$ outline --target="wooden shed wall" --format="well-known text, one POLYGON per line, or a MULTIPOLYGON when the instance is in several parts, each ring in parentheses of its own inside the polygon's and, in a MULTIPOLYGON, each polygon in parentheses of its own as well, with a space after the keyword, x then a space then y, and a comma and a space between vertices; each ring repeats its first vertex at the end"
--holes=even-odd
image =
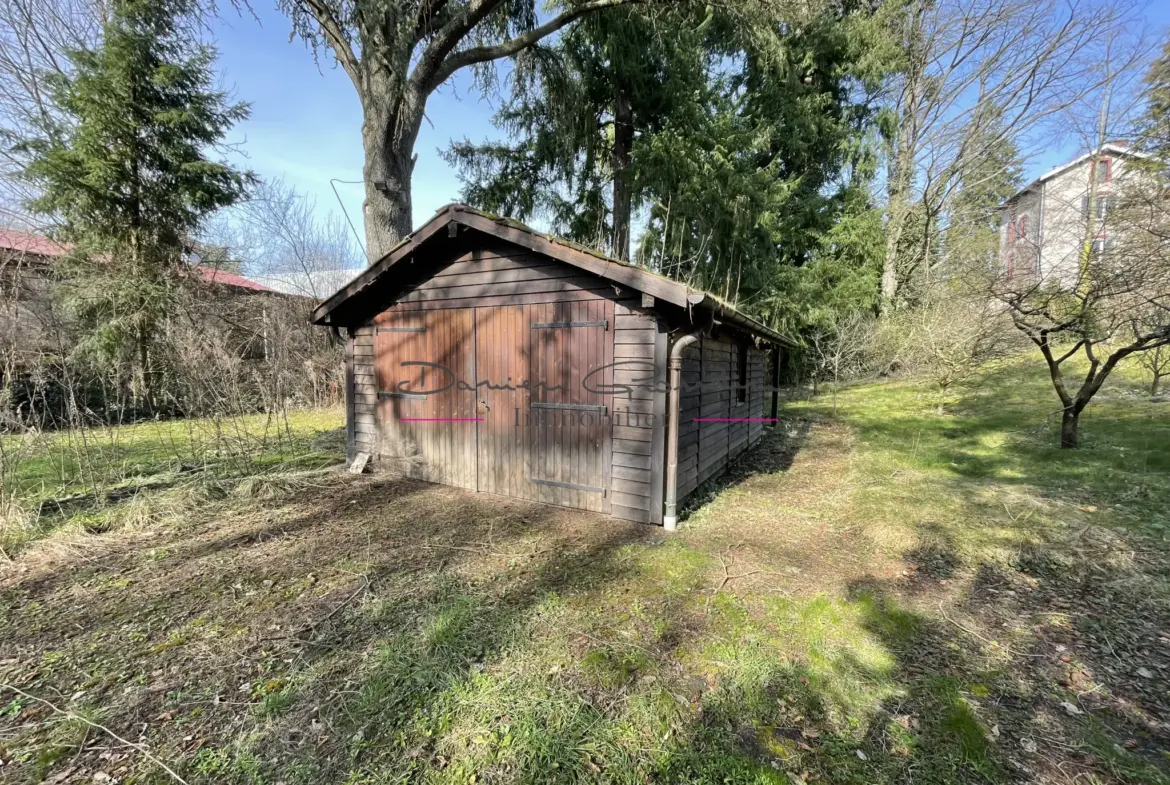
POLYGON ((763 418, 770 398, 767 389, 765 352, 750 345, 747 350, 746 363, 747 400, 741 403, 737 399, 739 347, 733 340, 702 338, 699 343, 684 350, 682 376, 683 387, 680 395, 678 497, 681 501, 701 484, 725 471, 730 463, 761 438, 763 431, 762 422, 695 422, 702 418, 763 418))
MULTIPOLYGON (((396 298, 397 302, 351 334, 348 350, 352 357, 350 391, 350 455, 363 451, 380 458, 387 429, 379 419, 378 390, 374 359, 375 322, 386 322, 392 315, 436 309, 475 308, 482 312, 494 307, 559 303, 577 310, 589 303, 607 304, 606 312, 613 314, 605 334, 606 361, 627 362, 624 366, 595 380, 601 383, 631 383, 650 386, 665 376, 667 332, 652 310, 641 306, 641 295, 544 256, 506 244, 495 244, 458 255, 445 263, 429 262, 435 272, 396 298)), ((661 523, 665 409, 665 394, 639 389, 626 396, 607 396, 610 417, 606 461, 606 508, 615 518, 661 523)), ((416 463, 396 462, 407 474, 428 480, 439 476, 416 463)), ((547 493, 513 493, 519 497, 547 501, 547 493)))
POLYGON ((667 328, 653 312, 631 303, 618 303, 615 308, 614 343, 614 386, 627 385, 629 390, 615 394, 613 405, 613 450, 612 461, 613 515, 622 519, 658 523, 662 521, 664 448, 666 393, 658 389, 665 380, 667 356, 667 328))
POLYGON ((346 381, 350 388, 347 392, 347 424, 350 461, 358 452, 375 453, 377 428, 376 424, 377 392, 374 370, 374 326, 368 325, 351 330, 347 345, 347 354, 351 359, 346 381))

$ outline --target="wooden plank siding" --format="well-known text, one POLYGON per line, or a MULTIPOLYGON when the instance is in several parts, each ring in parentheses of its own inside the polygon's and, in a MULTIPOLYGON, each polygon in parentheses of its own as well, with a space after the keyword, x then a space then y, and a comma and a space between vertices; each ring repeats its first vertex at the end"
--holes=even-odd
POLYGON ((765 407, 770 399, 767 389, 765 351, 749 344, 746 351, 744 373, 745 400, 739 401, 740 373, 740 347, 734 340, 703 337, 698 344, 684 351, 680 397, 678 495, 680 502, 692 493, 703 483, 724 473, 732 462, 763 436, 763 422, 696 422, 696 419, 759 418, 764 416, 765 407))
POLYGON ((615 322, 613 334, 614 385, 627 385, 632 389, 615 392, 612 418, 613 514, 624 519, 655 523, 662 521, 662 470, 665 449, 663 423, 666 393, 653 391, 665 378, 665 358, 666 334, 656 315, 631 303, 618 302, 615 306, 615 322))
POLYGON ((459 255, 438 267, 433 275, 403 292, 397 299, 397 307, 404 309, 436 309, 548 303, 592 299, 615 295, 613 286, 599 277, 583 274, 580 270, 532 252, 512 247, 493 247, 489 246, 459 255))
POLYGON ((373 349, 374 326, 368 325, 353 329, 348 342, 351 347, 351 372, 347 374, 350 390, 347 408, 352 407, 352 423, 349 428, 352 435, 354 453, 365 452, 372 455, 376 453, 376 420, 377 388, 375 379, 373 349))
POLYGON ((375 335, 372 327, 361 328, 355 338, 355 392, 366 395, 360 429, 369 428, 369 436, 357 435, 385 465, 419 478, 527 500, 601 512, 633 521, 660 522, 662 487, 654 488, 651 481, 664 449, 662 430, 650 426, 655 407, 664 407, 643 390, 619 401, 607 388, 615 382, 614 359, 634 362, 625 377, 652 376, 655 353, 666 341, 653 314, 633 309, 635 292, 616 292, 613 284, 524 248, 489 246, 431 263, 435 272, 410 287, 374 319, 378 325, 424 323, 440 342, 430 345, 419 333, 375 335), (564 389, 476 389, 470 410, 457 412, 481 418, 464 432, 476 434, 472 444, 441 440, 436 434, 454 427, 443 423, 438 428, 400 423, 402 412, 443 416, 453 413, 428 401, 376 400, 380 386, 388 383, 400 346, 427 345, 427 353, 437 353, 446 339, 469 344, 474 358, 462 380, 518 385, 524 379, 564 389), (564 408, 534 409, 532 403, 555 407, 598 406, 596 413, 564 408), (464 461, 464 453, 473 463, 473 473, 450 470, 464 461), (460 329, 441 332, 431 325, 445 324, 454 318, 460 329), (598 369, 589 386, 607 391, 591 392, 582 385, 585 376, 598 369), (463 313, 472 314, 470 341, 463 326, 463 313), (397 460, 405 442, 410 461, 397 460), (545 424, 528 427, 528 414, 545 424), (586 425, 585 413, 597 418, 595 425, 586 425), (657 436, 656 457, 650 440, 657 436))
POLYGON ((441 392, 437 390, 451 381, 445 372, 417 363, 434 363, 444 367, 459 380, 472 379, 475 374, 474 310, 469 309, 417 312, 391 308, 375 317, 374 360, 377 437, 377 454, 389 460, 400 473, 418 479, 472 489, 476 487, 475 435, 476 393, 451 386, 441 392), (436 391, 420 396, 415 391, 436 391))
MULTIPOLYGON (((408 258, 395 267, 396 287, 371 320, 349 330, 346 346, 347 455, 370 452, 380 465, 420 479, 543 503, 590 510, 637 522, 662 523, 666 443, 669 337, 693 328, 682 313, 619 282, 537 251, 492 239, 408 258), (439 369, 400 365, 404 361, 438 362, 471 387, 421 396, 408 392, 432 387, 439 369), (563 420, 550 426, 539 418, 550 414, 563 420), (585 411, 604 416, 586 423, 585 411), (582 380, 594 371, 589 388, 582 380)), ((742 335, 726 331, 716 338, 705 337, 684 352, 680 397, 678 497, 681 502, 706 481, 719 475, 765 433, 762 422, 695 422, 702 418, 762 418, 770 413, 766 352, 751 345, 741 353, 742 335)))

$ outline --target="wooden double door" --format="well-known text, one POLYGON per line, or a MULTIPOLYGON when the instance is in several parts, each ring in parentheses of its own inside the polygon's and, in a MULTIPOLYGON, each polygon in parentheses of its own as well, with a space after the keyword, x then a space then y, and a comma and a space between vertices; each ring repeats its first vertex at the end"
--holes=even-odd
POLYGON ((392 308, 376 319, 375 370, 379 392, 379 453, 400 464, 403 472, 421 479, 512 497, 602 512, 609 511, 611 382, 613 303, 600 298, 555 303, 407 311, 392 308))

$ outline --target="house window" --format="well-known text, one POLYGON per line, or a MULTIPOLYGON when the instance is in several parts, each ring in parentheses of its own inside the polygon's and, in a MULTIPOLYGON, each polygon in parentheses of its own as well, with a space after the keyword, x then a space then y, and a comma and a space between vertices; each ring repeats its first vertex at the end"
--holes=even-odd
POLYGON ((1091 215, 1100 221, 1104 220, 1111 209, 1113 205, 1113 197, 1109 196, 1097 196, 1094 200, 1087 196, 1083 196, 1081 208, 1083 218, 1087 221, 1091 215))
POLYGON ((1110 248, 1112 244, 1112 238, 1103 236, 1099 236, 1092 242, 1092 249, 1094 254, 1100 256, 1105 254, 1110 248))
POLYGON ((1027 216, 1021 216, 1018 220, 1018 224, 1017 233, 1020 240, 1026 239, 1027 235, 1027 216))
POLYGON ((1097 198, 1095 208, 1096 206, 1096 216, 1098 220, 1104 221, 1108 213, 1112 206, 1111 202, 1112 202, 1111 198, 1102 196, 1097 198))
POLYGON ((1008 243, 1011 244, 1015 242, 1016 223, 1016 219, 1014 215, 1013 215, 1010 220, 1008 227, 1008 243))
POLYGON ((1011 280, 1014 274, 1015 254, 1013 253, 1008 253, 1005 262, 1005 270, 1007 279, 1011 280))
POLYGON ((1101 183, 1110 182, 1112 174, 1112 160, 1108 158, 1101 158, 1096 161, 1094 175, 1096 182, 1101 183))

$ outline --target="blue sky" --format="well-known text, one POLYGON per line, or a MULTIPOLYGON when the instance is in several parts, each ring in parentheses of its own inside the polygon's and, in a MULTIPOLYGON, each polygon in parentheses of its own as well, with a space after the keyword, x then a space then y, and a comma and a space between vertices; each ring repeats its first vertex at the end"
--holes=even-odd
MULTIPOLYGON (((266 179, 282 178, 315 199, 319 210, 341 211, 329 180, 360 181, 362 176, 361 115, 359 100, 343 71, 333 66, 329 53, 322 51, 319 66, 302 40, 289 40, 290 20, 261 1, 253 5, 259 19, 236 15, 228 3, 221 6, 223 16, 212 25, 211 36, 220 51, 219 66, 226 86, 252 105, 252 118, 237 126, 231 136, 246 157, 239 161, 266 179)), ((413 182, 414 222, 416 228, 442 206, 459 198, 460 184, 454 172, 438 154, 454 139, 468 137, 475 141, 498 136, 490 121, 499 97, 485 96, 474 88, 466 71, 429 98, 427 114, 416 148, 418 159, 413 182)), ((1080 153, 1076 141, 1065 139, 1038 152, 1028 163, 1025 174, 1029 180, 1080 153)), ((335 183, 340 200, 360 237, 362 188, 359 184, 335 183)), ((1170 3, 1163 0, 1145 5, 1146 32, 1159 37, 1170 25, 1170 3)))

